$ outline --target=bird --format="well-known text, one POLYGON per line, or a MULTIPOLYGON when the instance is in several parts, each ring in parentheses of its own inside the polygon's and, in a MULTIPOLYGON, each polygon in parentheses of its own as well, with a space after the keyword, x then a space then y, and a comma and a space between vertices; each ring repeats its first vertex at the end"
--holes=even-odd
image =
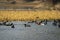
POLYGON ((9 26, 13 25, 13 23, 7 23, 4 25, 9 26))
POLYGON ((46 24, 42 23, 40 24, 44 26, 46 24))
POLYGON ((3 25, 3 22, 0 22, 0 25, 3 25))
POLYGON ((3 25, 6 25, 6 22, 3 22, 3 25))
POLYGON ((60 29, 60 18, 58 21, 58 26, 60 29))
POLYGON ((25 24, 23 25, 26 27, 31 27, 31 25, 25 24))
POLYGON ((55 26, 57 26, 57 21, 55 19, 54 22, 52 24, 55 26))
POLYGON ((51 23, 55 26, 58 24, 56 23, 51 23))
POLYGON ((44 23, 45 26, 47 24, 47 20, 45 20, 44 23))
POLYGON ((35 22, 37 25, 41 25, 42 21, 38 22, 37 21, 35 22))
POLYGON ((15 28, 14 25, 11 25, 11 28, 15 28))

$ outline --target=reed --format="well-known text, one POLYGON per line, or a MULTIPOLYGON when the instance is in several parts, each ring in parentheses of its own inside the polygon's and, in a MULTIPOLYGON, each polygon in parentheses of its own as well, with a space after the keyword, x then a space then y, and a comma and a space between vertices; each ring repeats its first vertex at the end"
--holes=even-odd
POLYGON ((34 11, 30 10, 0 10, 0 21, 4 21, 8 20, 9 21, 27 21, 31 20, 29 21, 36 20, 41 20, 48 19, 46 20, 56 19, 60 19, 60 11, 56 10, 38 10, 34 11), (37 19, 37 17, 38 17, 38 18, 37 19))

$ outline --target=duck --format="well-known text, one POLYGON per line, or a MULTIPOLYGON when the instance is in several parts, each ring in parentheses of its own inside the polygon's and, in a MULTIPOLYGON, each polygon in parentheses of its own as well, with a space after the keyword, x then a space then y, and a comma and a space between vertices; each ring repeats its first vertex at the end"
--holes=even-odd
POLYGON ((47 20, 45 20, 44 23, 45 26, 47 24, 47 20))
POLYGON ((15 28, 14 25, 11 25, 11 28, 15 28))
POLYGON ((6 25, 7 22, 3 22, 3 25, 6 25))
POLYGON ((42 23, 40 24, 44 26, 46 24, 42 23))
POLYGON ((42 21, 38 22, 37 21, 35 22, 37 25, 41 25, 42 21))
POLYGON ((7 23, 4 25, 9 26, 13 25, 13 23, 7 23))
POLYGON ((54 22, 52 24, 55 26, 57 26, 57 21, 55 19, 54 22))
POLYGON ((31 25, 25 24, 23 25, 26 27, 31 27, 31 25))
POLYGON ((60 20, 58 20, 58 26, 60 29, 60 20))
POLYGON ((3 22, 0 22, 0 25, 3 25, 3 22))

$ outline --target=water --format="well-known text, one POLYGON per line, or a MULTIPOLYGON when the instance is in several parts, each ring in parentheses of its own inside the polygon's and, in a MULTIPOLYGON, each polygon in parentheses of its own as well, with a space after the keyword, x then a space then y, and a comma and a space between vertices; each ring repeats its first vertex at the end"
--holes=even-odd
POLYGON ((34 23, 21 22, 16 21, 14 22, 13 22, 15 26, 15 28, 11 28, 11 26, 0 26, 0 40, 60 40, 60 28, 56 27, 58 26, 54 26, 53 27, 52 22, 48 22, 48 24, 43 26, 44 25, 38 25, 34 23), (24 27, 23 23, 24 24, 25 23, 31 25, 31 27, 24 27))

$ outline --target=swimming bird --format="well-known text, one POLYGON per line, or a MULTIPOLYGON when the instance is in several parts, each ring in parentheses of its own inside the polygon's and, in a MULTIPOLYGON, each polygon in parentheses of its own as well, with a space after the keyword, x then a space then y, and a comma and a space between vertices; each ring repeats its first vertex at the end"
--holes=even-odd
POLYGON ((57 21, 55 19, 52 24, 55 26, 57 26, 57 21))
POLYGON ((15 28, 14 25, 11 25, 11 28, 15 28))
POLYGON ((45 20, 44 23, 45 26, 47 24, 47 20, 45 20))
POLYGON ((42 21, 38 22, 37 21, 35 22, 37 25, 41 25, 42 21))
POLYGON ((23 25, 26 27, 31 27, 31 25, 25 24, 23 25))

